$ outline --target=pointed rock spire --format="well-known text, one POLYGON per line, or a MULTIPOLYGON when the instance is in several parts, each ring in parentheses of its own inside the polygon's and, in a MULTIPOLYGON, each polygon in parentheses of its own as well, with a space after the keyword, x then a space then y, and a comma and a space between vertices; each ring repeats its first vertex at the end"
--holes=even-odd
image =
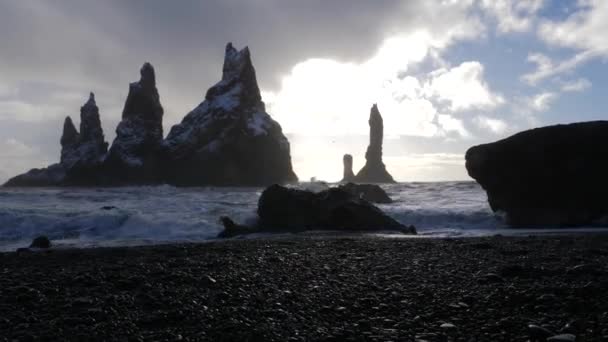
POLYGON ((63 131, 62 136, 60 141, 62 147, 61 152, 60 163, 68 168, 73 166, 79 158, 78 148, 80 143, 80 135, 76 129, 70 116, 65 118, 63 127, 63 131))
MULTIPOLYGON (((99 111, 95 101, 95 95, 91 91, 88 101, 80 108, 80 116, 81 120, 80 125, 80 132, 83 142, 92 142, 100 146, 105 145, 105 150, 107 150, 107 143, 105 143, 104 138, 103 130, 101 126, 99 111)), ((104 154, 106 151, 103 151, 104 154)))
POLYGON ((229 42, 226 47, 221 81, 208 90, 204 101, 187 115, 180 124, 173 126, 165 141, 165 151, 170 161, 171 168, 164 173, 171 175, 170 183, 182 185, 265 185, 297 181, 297 177, 292 169, 289 142, 282 132, 280 125, 269 116, 262 101, 249 49, 245 48, 239 51, 229 42))
POLYGON ((252 63, 249 48, 246 47, 239 51, 233 47, 232 43, 228 43, 226 47, 221 81, 208 90, 205 99, 209 101, 214 101, 217 96, 224 96, 228 92, 234 100, 242 103, 246 103, 252 106, 261 103, 261 97, 255 70, 252 63))
POLYGON ((155 72, 154 67, 146 61, 140 69, 140 80, 130 84, 129 91, 122 114, 123 119, 133 117, 145 121, 152 122, 151 128, 159 128, 162 140, 162 125, 163 109, 160 103, 159 94, 156 85, 155 72))
POLYGON ((382 159, 383 127, 383 120, 376 104, 371 107, 369 122, 370 130, 370 143, 366 152, 366 164, 355 177, 355 182, 386 183, 393 183, 395 182, 391 175, 387 171, 382 159))
POLYGON ((130 84, 129 91, 122 114, 122 119, 116 130, 116 137, 106 159, 106 168, 117 178, 116 183, 128 183, 132 184, 157 182, 160 172, 158 166, 160 158, 159 154, 163 138, 162 118, 164 113, 156 86, 155 72, 153 66, 146 62, 140 69, 140 80, 130 84))
POLYGON ((62 135, 60 141, 62 147, 66 147, 76 145, 79 140, 79 134, 70 116, 67 116, 64 121, 63 130, 62 135))

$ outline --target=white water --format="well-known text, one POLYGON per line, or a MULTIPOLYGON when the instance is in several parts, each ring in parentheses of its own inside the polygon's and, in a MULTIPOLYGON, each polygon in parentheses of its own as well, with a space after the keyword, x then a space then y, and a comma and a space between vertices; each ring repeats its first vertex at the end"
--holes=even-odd
MULTIPOLYGON (((218 221, 219 216, 228 215, 238 222, 246 222, 254 219, 261 188, 177 188, 169 186, 150 187, 100 188, 69 188, 53 189, 43 188, 21 189, 0 188, 0 250, 11 250, 28 245, 35 236, 46 235, 57 245, 72 246, 100 246, 135 245, 170 242, 200 241, 213 239, 222 229, 218 221)), ((404 224, 414 224, 422 236, 480 236, 498 234, 512 234, 533 233, 533 231, 508 230, 496 215, 492 213, 487 204, 485 192, 474 182, 442 182, 438 183, 406 183, 383 186, 396 202, 379 206, 391 216, 404 224)), ((315 187, 303 183, 303 187, 315 187)))

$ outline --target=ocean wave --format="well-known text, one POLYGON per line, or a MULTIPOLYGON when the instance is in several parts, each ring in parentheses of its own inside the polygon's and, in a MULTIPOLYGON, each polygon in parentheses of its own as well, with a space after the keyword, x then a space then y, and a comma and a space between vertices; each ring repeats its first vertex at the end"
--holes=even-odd
MULTIPOLYGON (((213 239, 221 229, 218 219, 226 214, 239 222, 251 222, 254 218, 262 188, 180 188, 164 185, 157 186, 114 188, 18 189, 0 189, 0 249, 7 250, 19 243, 26 245, 37 235, 47 235, 58 244, 90 246, 121 245, 183 241, 202 241, 213 239)), ((503 225, 490 210, 483 190, 474 182, 443 182, 439 183, 406 183, 383 186, 396 203, 380 207, 402 223, 415 225, 421 234, 438 236, 447 235, 479 234, 499 228, 503 225)))

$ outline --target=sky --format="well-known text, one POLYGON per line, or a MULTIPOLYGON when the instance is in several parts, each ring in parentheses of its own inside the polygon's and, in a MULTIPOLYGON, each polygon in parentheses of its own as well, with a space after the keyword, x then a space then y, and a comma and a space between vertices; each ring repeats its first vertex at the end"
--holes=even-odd
POLYGON ((307 0, 186 0, 175 2, 156 0, 56 0, 0 1, 0 182, 34 167, 43 167, 59 160, 61 130, 66 115, 79 124, 79 109, 94 91, 107 141, 113 141, 130 82, 139 80, 139 69, 146 60, 155 66, 161 102, 165 110, 164 123, 165 134, 204 99, 205 91, 220 79, 225 45, 230 41, 238 48, 249 46, 267 111, 282 126, 291 143, 293 167, 301 180, 317 178, 335 182, 341 178, 343 153, 353 154, 355 172, 363 166, 369 131, 368 120, 371 104, 377 103, 385 121, 384 160, 388 171, 399 181, 470 180, 464 167, 464 154, 470 146, 502 139, 521 130, 552 124, 604 119, 608 98, 602 94, 607 85, 608 31, 608 0, 307 0))

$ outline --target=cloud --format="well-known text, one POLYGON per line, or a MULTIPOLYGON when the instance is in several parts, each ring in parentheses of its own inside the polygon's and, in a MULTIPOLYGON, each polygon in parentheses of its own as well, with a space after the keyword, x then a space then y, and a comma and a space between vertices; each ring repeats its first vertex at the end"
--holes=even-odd
POLYGON ((522 76, 522 80, 531 85, 535 85, 539 82, 547 78, 574 70, 577 67, 596 57, 599 52, 588 50, 576 54, 572 57, 558 63, 554 63, 550 58, 542 54, 536 53, 529 55, 528 61, 535 63, 537 65, 537 69, 522 76))
POLYGON ((456 67, 449 69, 440 69, 433 72, 432 77, 425 87, 425 91, 441 100, 449 101, 451 110, 456 112, 473 109, 492 109, 504 103, 504 99, 499 95, 492 93, 483 78, 484 69, 482 64, 476 61, 465 62, 456 67))
POLYGON ((480 5, 481 8, 496 19, 498 24, 497 28, 500 33, 521 32, 527 31, 531 28, 533 23, 536 19, 536 14, 544 6, 544 0, 481 0, 480 5))
POLYGON ((460 119, 453 117, 452 113, 440 111, 435 100, 451 102, 450 108, 459 111, 468 109, 495 106, 501 99, 492 94, 483 80, 483 66, 478 62, 466 62, 454 68, 436 70, 428 75, 417 77, 409 74, 410 68, 424 61, 435 60, 441 51, 458 39, 469 39, 476 21, 471 21, 472 28, 465 29, 466 14, 462 18, 444 31, 439 33, 420 29, 386 38, 371 58, 361 63, 347 63, 332 59, 314 58, 299 63, 283 79, 278 91, 265 91, 263 96, 271 113, 282 125, 286 132, 299 134, 330 135, 368 134, 367 120, 371 104, 378 103, 385 122, 385 133, 388 137, 401 135, 432 136, 446 136, 454 134, 465 137, 470 136, 460 119))
POLYGON ((608 1, 602 0, 578 0, 576 10, 564 20, 552 20, 546 19, 541 22, 538 29, 538 37, 549 45, 571 49, 577 51, 570 57, 557 63, 553 63, 545 56, 534 54, 529 57, 530 61, 537 63, 537 70, 523 76, 524 80, 532 85, 542 80, 571 70, 598 57, 608 57, 608 38, 605 34, 608 29, 608 1), (543 61, 534 60, 539 56, 543 61))
POLYGON ((588 80, 584 78, 579 78, 579 79, 572 81, 568 82, 564 82, 561 87, 561 91, 564 92, 581 92, 591 87, 592 83, 588 80))
POLYGON ((3 140, 0 140, 0 160, 2 160, 2 167, 0 167, 0 185, 6 181, 11 177, 35 167, 40 167, 41 163, 45 164, 49 163, 48 159, 44 156, 38 148, 26 144, 14 138, 7 138, 3 140))
POLYGON ((578 7, 576 11, 563 21, 544 20, 539 28, 539 37, 550 44, 570 48, 575 48, 584 51, 595 51, 604 54, 608 53, 608 37, 604 34, 608 29, 608 2, 601 0, 577 0, 578 7))
POLYGON ((550 106, 557 98, 557 94, 552 92, 544 92, 533 96, 530 100, 530 108, 538 112, 542 112, 548 110, 550 106))
POLYGON ((507 123, 503 120, 484 116, 478 116, 474 118, 474 122, 480 129, 484 130, 488 130, 494 134, 501 135, 507 132, 508 127, 507 123))

